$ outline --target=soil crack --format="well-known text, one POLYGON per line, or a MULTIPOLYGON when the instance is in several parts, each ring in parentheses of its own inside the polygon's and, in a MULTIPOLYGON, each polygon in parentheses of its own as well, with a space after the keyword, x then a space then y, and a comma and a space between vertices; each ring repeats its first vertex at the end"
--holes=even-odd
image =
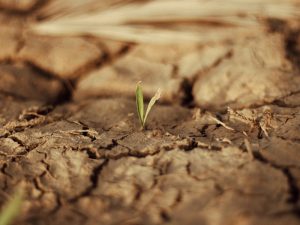
POLYGON ((253 154, 255 159, 262 163, 272 167, 273 168, 282 172, 282 174, 286 177, 289 189, 289 196, 286 201, 293 206, 293 213, 294 213, 298 216, 300 216, 300 209, 298 205, 297 204, 299 200, 300 192, 297 186, 297 182, 290 171, 289 167, 280 166, 275 164, 268 160, 259 152, 255 151, 253 154))
POLYGON ((77 201, 81 198, 86 196, 90 196, 93 190, 97 188, 101 172, 102 172, 103 168, 107 165, 108 165, 109 159, 105 159, 104 161, 94 168, 90 176, 90 179, 91 185, 86 188, 80 195, 76 196, 69 201, 72 203, 77 201))

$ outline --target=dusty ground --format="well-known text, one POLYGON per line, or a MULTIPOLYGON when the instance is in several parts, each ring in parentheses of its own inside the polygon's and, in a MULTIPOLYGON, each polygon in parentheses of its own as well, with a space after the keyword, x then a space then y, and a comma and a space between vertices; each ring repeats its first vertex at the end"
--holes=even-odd
POLYGON ((26 193, 22 213, 15 224, 55 225, 68 224, 166 224, 209 225, 300 224, 300 27, 298 21, 266 20, 264 29, 242 38, 236 38, 207 45, 199 44, 164 45, 144 44, 129 44, 89 37, 44 37, 23 31, 27 25, 43 17, 49 5, 34 1, 2 1, 0 8, 0 205, 6 201, 17 185, 22 185, 26 193), (138 80, 143 80, 145 94, 148 99, 160 86, 164 91, 160 104, 155 106, 150 114, 146 131, 140 131, 135 107, 134 88, 138 80))

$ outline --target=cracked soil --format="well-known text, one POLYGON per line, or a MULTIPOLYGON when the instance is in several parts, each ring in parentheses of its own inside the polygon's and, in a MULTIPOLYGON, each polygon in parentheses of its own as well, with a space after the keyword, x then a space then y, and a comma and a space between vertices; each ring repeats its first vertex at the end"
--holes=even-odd
MULTIPOLYGON (((51 16, 56 0, 41 1, 37 0, 11 1, 0 0, 0 205, 4 204, 20 184, 25 191, 22 211, 14 224, 21 225, 94 225, 98 224, 115 225, 154 225, 158 224, 191 225, 295 225, 300 223, 300 21, 268 18, 262 21, 264 28, 255 30, 255 34, 238 33, 236 38, 229 35, 232 31, 225 27, 227 41, 217 40, 213 43, 190 43, 157 45, 150 43, 129 43, 86 36, 80 37, 60 37, 42 36, 26 31, 27 25, 51 16), (147 100, 161 87, 164 92, 162 98, 150 113, 146 130, 142 132, 137 118, 134 96, 135 86, 138 80, 143 80, 144 95, 147 100)), ((204 24, 205 29, 221 29, 219 25, 199 21, 191 26, 204 24)), ((110 0, 101 7, 118 2, 110 0)))

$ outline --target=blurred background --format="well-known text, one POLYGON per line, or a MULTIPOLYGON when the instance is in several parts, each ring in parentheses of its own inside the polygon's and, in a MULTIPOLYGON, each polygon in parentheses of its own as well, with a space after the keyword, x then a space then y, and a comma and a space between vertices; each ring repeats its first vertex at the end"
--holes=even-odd
POLYGON ((299 76, 294 76, 299 70, 299 60, 300 2, 296 0, 189 0, 185 1, 175 0, 109 0, 105 1, 91 0, 0 0, 0 67, 1 75, 0 86, 2 90, 27 98, 37 98, 52 102, 61 102, 71 99, 82 99, 100 96, 124 96, 133 97, 136 83, 142 80, 146 98, 150 98, 158 88, 163 89, 162 101, 166 103, 199 106, 206 108, 219 109, 229 106, 239 108, 272 101, 299 90, 299 76))

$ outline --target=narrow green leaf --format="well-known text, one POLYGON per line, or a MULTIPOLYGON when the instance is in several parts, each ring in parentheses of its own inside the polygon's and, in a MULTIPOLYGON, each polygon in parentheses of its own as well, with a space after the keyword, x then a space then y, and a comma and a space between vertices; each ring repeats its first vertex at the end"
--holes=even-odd
POLYGON ((136 101, 137 111, 141 125, 142 125, 143 128, 144 125, 144 105, 143 94, 142 89, 140 85, 141 82, 138 82, 136 89, 136 101))
POLYGON ((3 208, 0 215, 0 225, 8 225, 12 223, 12 222, 18 215, 20 213, 23 196, 23 193, 20 188, 14 195, 3 208))
POLYGON ((146 122, 146 120, 151 109, 156 102, 158 99, 159 101, 159 99, 161 95, 161 91, 159 88, 156 93, 151 99, 148 105, 145 116, 143 122, 143 128, 146 122))

